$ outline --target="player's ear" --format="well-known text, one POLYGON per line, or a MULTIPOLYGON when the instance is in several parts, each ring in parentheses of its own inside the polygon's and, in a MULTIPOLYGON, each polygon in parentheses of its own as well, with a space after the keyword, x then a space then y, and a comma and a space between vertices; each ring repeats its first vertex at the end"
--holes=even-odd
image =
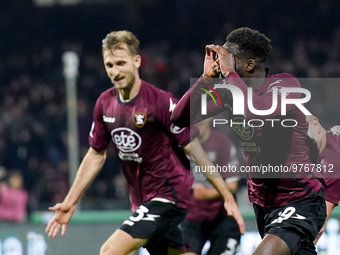
POLYGON ((254 59, 249 59, 245 61, 245 68, 247 72, 250 72, 254 70, 256 62, 254 59))
POLYGON ((141 56, 140 55, 136 55, 134 58, 134 64, 137 69, 141 66, 141 56))
POLYGON ((317 133, 320 133, 322 129, 322 127, 317 117, 313 116, 311 122, 313 127, 317 133))

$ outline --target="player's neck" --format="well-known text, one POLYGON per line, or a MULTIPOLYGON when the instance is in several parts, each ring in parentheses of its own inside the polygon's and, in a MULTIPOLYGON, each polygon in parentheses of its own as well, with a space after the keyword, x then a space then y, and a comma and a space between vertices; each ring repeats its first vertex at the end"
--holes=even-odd
POLYGON ((319 153, 321 153, 324 149, 326 145, 327 141, 327 137, 326 133, 327 135, 326 129, 325 132, 322 133, 324 133, 321 138, 319 143, 318 146, 319 153))
POLYGON ((252 73, 247 76, 249 77, 243 78, 243 79, 245 83, 246 83, 248 87, 252 87, 254 90, 258 88, 263 85, 264 82, 266 77, 266 71, 264 67, 261 66, 256 68, 258 69, 256 70, 252 73))
POLYGON ((139 77, 136 77, 135 81, 131 87, 119 90, 119 91, 121 98, 122 99, 127 101, 131 100, 137 96, 141 86, 142 81, 141 80, 139 77))

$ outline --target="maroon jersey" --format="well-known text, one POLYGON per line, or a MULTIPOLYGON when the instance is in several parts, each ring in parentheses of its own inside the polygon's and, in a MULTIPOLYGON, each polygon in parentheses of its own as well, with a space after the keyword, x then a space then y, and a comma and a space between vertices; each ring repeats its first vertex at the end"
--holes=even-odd
MULTIPOLYGON (((244 159, 246 166, 290 166, 296 164, 301 164, 310 167, 313 162, 311 154, 317 149, 311 138, 307 135, 308 123, 305 119, 305 115, 293 104, 287 104, 287 115, 283 118, 296 120, 297 126, 288 128, 278 124, 273 126, 272 122, 266 120, 262 126, 254 122, 249 127, 247 120, 252 119, 273 119, 282 120, 280 101, 281 97, 280 88, 285 87, 301 87, 299 81, 292 75, 286 73, 274 75, 268 73, 262 86, 252 91, 252 99, 254 108, 260 110, 266 110, 271 108, 273 99, 273 88, 279 88, 277 109, 269 115, 263 116, 255 115, 250 111, 247 103, 244 104, 245 115, 232 115, 233 97, 228 89, 216 89, 223 104, 216 104, 212 100, 207 103, 207 115, 201 115, 201 96, 207 88, 203 79, 199 79, 187 93, 182 97, 173 113, 172 122, 179 126, 183 126, 195 123, 224 111, 228 112, 231 121, 245 124, 234 124, 232 128, 237 136, 241 146, 244 159)), ((300 198, 306 197, 311 192, 318 191, 322 186, 321 182, 314 177, 314 173, 289 172, 275 173, 270 176, 275 178, 268 179, 268 175, 249 172, 247 182, 250 201, 264 207, 276 207, 285 205, 300 198)), ((235 86, 242 90, 246 103, 248 96, 248 87, 237 73, 230 72, 226 79, 227 83, 235 86)), ((289 99, 302 97, 300 93, 290 93, 285 97, 289 99)))
MULTIPOLYGON (((236 155, 237 151, 231 139, 227 136, 215 130, 211 129, 211 132, 209 138, 206 142, 202 143, 202 147, 205 151, 209 158, 215 165, 217 164, 220 166, 235 166, 238 170, 239 162, 236 155)), ((186 219, 196 221, 211 220, 215 219, 219 215, 226 215, 224 207, 224 200, 221 198, 205 200, 197 200, 192 197, 189 206, 189 211, 186 219)), ((201 171, 195 171, 195 166, 193 163, 192 171, 195 179, 195 183, 200 183, 204 185, 208 188, 214 187, 209 183, 201 171)), ((227 172, 228 176, 224 175, 224 177, 230 177, 225 181, 237 181, 238 179, 237 173, 227 172)))
POLYGON ((183 208, 187 208, 187 203, 190 196, 190 191, 193 180, 190 176, 190 164, 182 148, 190 142, 190 130, 185 128, 180 129, 170 122, 170 116, 177 102, 172 94, 161 90, 142 80, 141 88, 137 96, 130 101, 122 101, 116 88, 111 88, 101 94, 96 103, 94 111, 94 121, 91 130, 89 140, 92 148, 97 151, 106 150, 111 139, 114 143, 117 154, 123 167, 123 171, 128 183, 132 210, 137 209, 141 203, 148 201, 154 198, 161 198, 174 202, 183 208))
POLYGON ((335 126, 326 134, 326 145, 324 149, 320 154, 320 156, 322 167, 322 172, 324 173, 326 185, 325 186, 325 200, 338 205, 340 198, 340 126, 335 126))
POLYGON ((26 209, 28 200, 28 196, 27 191, 26 191, 22 189, 16 189, 6 186, 2 187, 0 187, 0 218, 1 220, 5 220, 21 222, 25 220, 26 214, 26 209))

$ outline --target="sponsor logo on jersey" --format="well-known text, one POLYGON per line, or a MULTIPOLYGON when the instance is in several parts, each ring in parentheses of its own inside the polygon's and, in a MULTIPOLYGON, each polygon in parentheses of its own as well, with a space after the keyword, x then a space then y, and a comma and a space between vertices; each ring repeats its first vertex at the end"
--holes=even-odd
POLYGON ((140 158, 138 153, 131 152, 133 153, 125 153, 121 151, 119 151, 118 156, 121 160, 128 161, 134 161, 140 163, 144 160, 142 158, 141 156, 140 158))
POLYGON ((133 152, 135 151, 141 146, 142 140, 138 133, 128 128, 124 127, 114 129, 111 133, 112 139, 115 144, 120 151, 125 152, 133 152))
POLYGON ((244 125, 245 121, 246 120, 242 117, 236 117, 233 119, 234 125, 233 123, 232 129, 244 140, 249 140, 253 137, 254 133, 254 128, 249 126, 250 125, 244 125))
POLYGON ((103 116, 103 121, 109 123, 115 123, 115 117, 109 117, 103 116))
MULTIPOLYGON (((281 94, 282 90, 283 87, 279 85, 275 85, 281 83, 282 81, 283 80, 278 80, 272 83, 268 86, 266 94, 267 93, 273 93, 273 88, 277 88, 278 90, 278 94, 281 94)), ((289 92, 287 92, 286 95, 287 97, 289 94, 289 92)))
POLYGON ((142 128, 145 124, 147 119, 147 117, 146 113, 134 113, 133 118, 133 120, 135 124, 138 128, 142 128))
POLYGON ((282 80, 278 80, 274 82, 269 85, 268 88, 269 89, 274 85, 282 82, 282 80))
MULTIPOLYGON (((278 95, 281 95, 282 93, 282 89, 285 87, 279 86, 275 86, 271 88, 265 93, 273 93, 273 89, 276 88, 277 90, 278 95)), ((290 95, 289 94, 289 92, 286 92, 286 96, 290 95)))
POLYGON ((178 127, 173 124, 171 124, 170 129, 173 134, 178 134, 182 132, 183 130, 184 132, 185 127, 183 128, 178 127))

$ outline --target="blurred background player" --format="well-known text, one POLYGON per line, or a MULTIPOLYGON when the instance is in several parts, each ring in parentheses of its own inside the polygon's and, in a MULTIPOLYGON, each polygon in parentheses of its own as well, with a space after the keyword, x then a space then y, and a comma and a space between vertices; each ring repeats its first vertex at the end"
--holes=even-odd
MULTIPOLYGON (((287 105, 287 115, 282 117, 280 102, 273 113, 265 115, 254 114, 250 111, 248 103, 244 104, 244 115, 233 115, 233 96, 228 89, 216 89, 223 103, 215 104, 211 99, 207 104, 207 115, 201 115, 201 97, 208 85, 212 83, 220 74, 224 77, 221 82, 231 84, 242 91, 244 98, 248 99, 248 87, 252 88, 252 97, 253 107, 258 110, 267 110, 271 108, 274 96, 273 87, 280 91, 282 87, 300 88, 301 86, 295 76, 285 73, 274 75, 263 65, 272 49, 271 40, 256 30, 244 27, 233 30, 227 37, 226 43, 222 46, 212 45, 206 46, 206 51, 203 75, 180 100, 173 113, 172 119, 174 124, 180 126, 187 126, 216 115, 224 111, 228 112, 230 120, 234 121, 233 129, 241 145, 245 166, 270 166, 274 167, 300 165, 310 169, 317 158, 317 148, 307 133, 308 125, 305 114, 295 105, 287 105), (264 120, 262 125, 258 123, 250 125, 241 123, 247 123, 251 119, 275 119, 282 120, 284 117, 295 120, 297 125, 292 127, 276 126, 264 120)), ((270 175, 264 175, 250 172, 247 179, 249 199, 253 204, 259 232, 263 239, 254 251, 253 255, 278 254, 276 255, 296 254, 304 247, 309 247, 316 254, 313 242, 324 223, 326 216, 326 210, 323 185, 311 172, 294 173, 288 172, 281 172, 270 175)), ((292 99, 301 97, 301 93, 289 93, 286 97, 292 99)), ((278 92, 277 97, 282 97, 278 92)))
POLYGON ((326 166, 320 170, 324 173, 325 179, 325 196, 327 211, 327 217, 324 224, 317 237, 314 244, 318 241, 322 234, 325 230, 326 224, 331 214, 334 209, 338 204, 340 199, 340 126, 334 126, 328 131, 320 124, 319 120, 315 116, 307 117, 309 124, 309 133, 312 138, 314 138, 317 143, 320 159, 322 166, 326 166))
MULTIPOLYGON (((104 164, 109 143, 112 139, 128 183, 133 213, 129 219, 123 222, 122 226, 111 235, 101 248, 100 255, 127 254, 132 254, 143 246, 153 255, 176 254, 183 253, 184 245, 178 225, 183 221, 187 212, 187 203, 190 197, 190 191, 193 181, 190 177, 190 164, 183 149, 195 159, 198 164, 211 164, 196 138, 190 145, 190 129, 179 129, 170 123, 170 116, 177 102, 171 93, 163 91, 140 79, 139 74, 139 68, 141 64, 141 57, 138 53, 139 41, 131 32, 125 30, 110 32, 103 41, 103 59, 107 74, 114 86, 101 94, 97 101, 93 116, 94 120, 90 133, 89 141, 91 145, 78 170, 76 178, 68 194, 62 203, 57 204, 49 209, 56 212, 55 216, 51 219, 46 228, 50 237, 56 237, 61 227, 63 236, 66 232, 67 225, 75 210, 75 205, 104 164)), ((244 231, 243 220, 232 194, 228 191, 222 178, 210 178, 210 180, 221 193, 225 199, 225 206, 230 214, 238 220, 241 230, 244 231)))
POLYGON ((19 171, 14 171, 16 170, 11 171, 7 174, 5 168, 1 168, 0 172, 3 177, 0 176, 0 221, 11 221, 15 222, 22 223, 26 221, 27 210, 28 198, 28 192, 24 188, 24 183, 22 175, 19 171))
MULTIPOLYGON (((195 163, 192 166, 192 173, 195 179, 192 189, 193 191, 193 196, 189 204, 189 210, 185 220, 181 225, 184 241, 191 244, 190 250, 185 254, 190 255, 198 255, 202 254, 202 249, 208 239, 211 245, 207 253, 208 255, 221 254, 235 254, 238 249, 241 235, 236 220, 226 214, 223 204, 223 200, 215 188, 208 182, 203 173, 199 171, 195 171, 195 163)), ((215 165, 224 166, 234 166, 238 170, 239 164, 236 153, 237 153, 235 146, 230 138, 222 133, 211 128, 211 119, 207 119, 197 124, 199 128, 200 132, 198 139, 209 158, 215 165)), ((235 196, 238 186, 238 173, 227 172, 223 172, 222 175, 226 180, 227 185, 230 190, 235 196)))

